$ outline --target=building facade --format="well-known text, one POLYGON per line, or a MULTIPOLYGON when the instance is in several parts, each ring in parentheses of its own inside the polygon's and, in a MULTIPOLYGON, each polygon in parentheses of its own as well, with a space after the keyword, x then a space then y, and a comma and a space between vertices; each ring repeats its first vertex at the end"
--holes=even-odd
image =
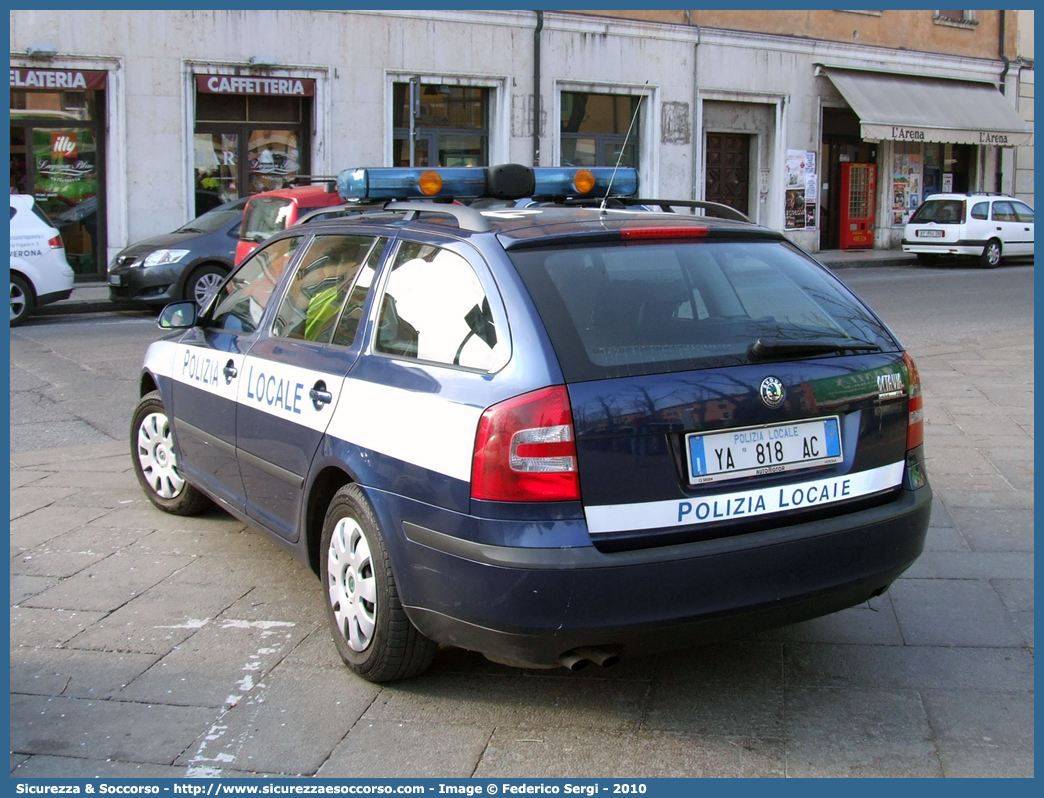
POLYGON ((219 202, 364 165, 636 165, 642 196, 714 200, 737 207, 761 224, 780 229, 805 249, 896 246, 911 209, 933 190, 1006 190, 1032 202, 1032 19, 1028 54, 1020 50, 1026 20, 998 11, 766 12, 298 11, 35 11, 11 11, 11 190, 33 193, 63 231, 71 261, 82 279, 98 279, 115 253, 136 240, 172 229, 219 202))

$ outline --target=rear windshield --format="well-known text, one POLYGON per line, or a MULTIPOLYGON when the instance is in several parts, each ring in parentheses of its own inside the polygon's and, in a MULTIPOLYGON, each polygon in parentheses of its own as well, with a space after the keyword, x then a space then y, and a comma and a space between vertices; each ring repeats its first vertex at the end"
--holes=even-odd
POLYGON ((952 223, 958 223, 963 222, 965 202, 961 200, 929 200, 923 203, 910 218, 910 224, 933 222, 941 224, 952 223))
POLYGON ((765 362, 750 351, 756 343, 839 346, 834 354, 852 354, 842 346, 896 351, 897 345, 881 322, 834 277, 793 248, 781 242, 709 241, 606 245, 508 252, 528 289, 551 338, 565 376, 569 382, 765 362))
POLYGON ((268 197, 270 198, 254 198, 248 203, 241 230, 240 236, 242 240, 260 243, 286 228, 291 221, 291 215, 293 211, 293 201, 286 198, 268 197))
POLYGON ((54 224, 50 218, 46 215, 35 202, 32 206, 32 212, 49 227, 56 229, 54 224))

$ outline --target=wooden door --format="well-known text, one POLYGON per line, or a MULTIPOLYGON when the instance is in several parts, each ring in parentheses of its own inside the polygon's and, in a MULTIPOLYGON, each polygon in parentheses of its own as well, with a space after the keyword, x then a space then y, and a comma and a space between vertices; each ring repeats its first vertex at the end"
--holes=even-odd
POLYGON ((708 133, 706 151, 706 174, 705 197, 707 201, 722 203, 750 216, 749 197, 750 167, 750 135, 725 133, 708 133))

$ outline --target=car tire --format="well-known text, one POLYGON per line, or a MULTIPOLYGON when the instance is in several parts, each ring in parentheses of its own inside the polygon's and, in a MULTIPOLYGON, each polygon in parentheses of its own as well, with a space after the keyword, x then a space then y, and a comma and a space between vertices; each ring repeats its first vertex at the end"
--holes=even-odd
POLYGON ((25 322, 34 309, 35 299, 33 291, 29 283, 22 276, 11 273, 10 278, 10 327, 18 326, 25 322))
POLYGON ((415 676, 428 669, 438 645, 420 633, 408 618, 400 602, 381 527, 364 493, 357 485, 349 484, 337 491, 330 503, 323 526, 320 555, 320 573, 328 621, 335 644, 342 659, 351 670, 366 680, 377 683, 388 682, 415 676))
POLYGON ((186 280, 183 292, 184 299, 195 301, 198 306, 202 307, 210 296, 219 286, 227 274, 227 270, 220 266, 212 264, 204 264, 193 271, 186 280))
POLYGON ((1000 242, 996 239, 991 239, 984 248, 979 260, 981 267, 991 269, 999 265, 1002 257, 1002 247, 1000 242))
POLYGON ((213 503, 207 496, 185 480, 178 469, 170 428, 170 423, 158 391, 153 391, 142 397, 133 414, 130 432, 131 453, 135 472, 141 487, 154 505, 165 512, 183 516, 195 515, 210 507, 213 503))

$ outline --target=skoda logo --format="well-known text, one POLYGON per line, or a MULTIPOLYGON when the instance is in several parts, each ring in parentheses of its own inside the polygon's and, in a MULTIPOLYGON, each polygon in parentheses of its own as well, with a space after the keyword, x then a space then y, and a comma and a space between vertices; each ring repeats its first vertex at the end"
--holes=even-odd
POLYGON ((767 377, 762 382, 760 388, 760 395, 763 402, 768 408, 775 408, 781 405, 785 396, 785 390, 781 381, 774 377, 767 377))

